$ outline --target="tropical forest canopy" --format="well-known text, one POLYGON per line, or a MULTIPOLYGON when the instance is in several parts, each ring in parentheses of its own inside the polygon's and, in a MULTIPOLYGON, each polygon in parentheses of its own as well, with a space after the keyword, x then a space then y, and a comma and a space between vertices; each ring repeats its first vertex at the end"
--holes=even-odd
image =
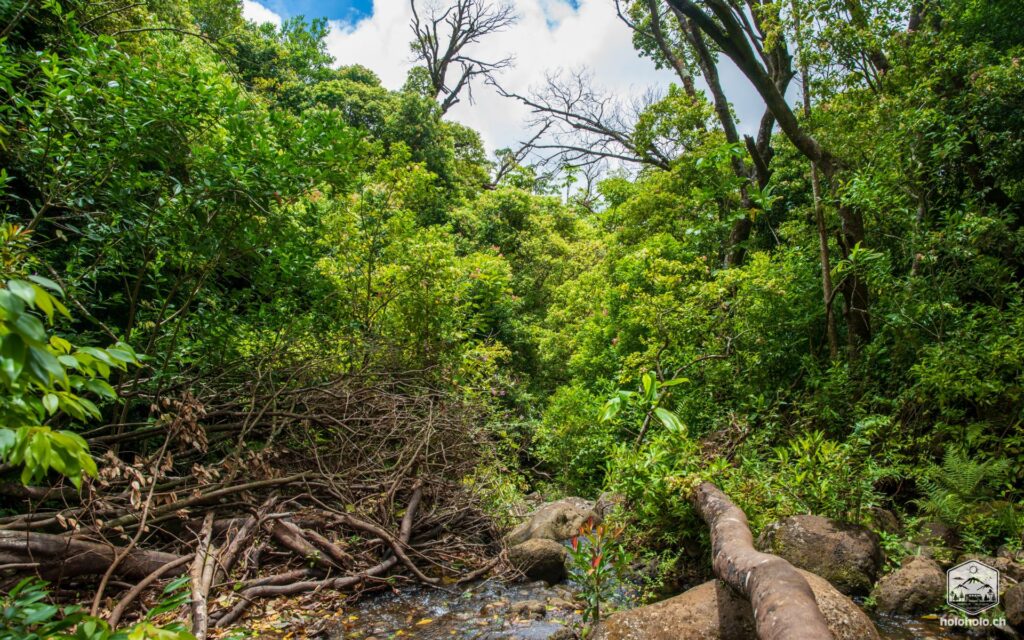
POLYGON ((674 86, 630 110, 587 86, 586 74, 554 76, 528 95, 501 89, 501 69, 515 61, 487 53, 487 36, 516 18, 497 3, 461 0, 478 30, 462 39, 477 49, 449 49, 423 6, 409 34, 417 64, 400 90, 385 89, 373 70, 327 55, 325 21, 292 19, 278 27, 244 21, 240 3, 205 0, 126 2, 0 1, 0 249, 4 287, 0 292, 0 452, 7 481, 32 487, 101 487, 135 464, 141 487, 213 465, 241 483, 247 466, 274 469, 279 451, 306 452, 331 440, 289 398, 328 379, 436 390, 473 419, 475 464, 449 471, 493 513, 531 490, 595 497, 606 490, 623 494, 631 508, 628 534, 672 564, 683 539, 701 536, 694 510, 682 496, 695 477, 713 481, 738 502, 756 528, 783 515, 810 512, 861 523, 881 506, 911 521, 940 521, 957 530, 969 551, 1021 545, 1024 522, 1024 36, 1020 2, 971 0, 624 0, 610 5, 633 30, 636 54, 676 74, 674 86), (487 81, 533 110, 538 138, 490 157, 476 132, 445 117, 447 109, 487 81), (718 71, 728 60, 766 104, 761 122, 737 122, 718 71), (213 428, 232 411, 248 417, 213 428), (272 428, 248 430, 273 415, 272 428))

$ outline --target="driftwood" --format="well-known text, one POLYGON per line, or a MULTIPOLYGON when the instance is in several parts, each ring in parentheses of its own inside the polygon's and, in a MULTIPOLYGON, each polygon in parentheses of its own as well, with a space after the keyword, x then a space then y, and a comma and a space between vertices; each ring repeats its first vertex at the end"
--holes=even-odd
POLYGON ((54 597, 71 602, 98 583, 105 583, 110 597, 94 597, 94 608, 102 616, 104 603, 115 602, 106 618, 116 629, 153 604, 167 580, 187 572, 191 581, 190 619, 197 638, 210 628, 236 625, 261 599, 329 590, 368 591, 403 580, 433 584, 487 573, 501 550, 494 524, 460 481, 476 467, 486 436, 478 408, 460 397, 432 389, 420 373, 321 377, 308 368, 263 370, 258 363, 233 375, 194 380, 151 397, 144 389, 125 389, 140 413, 127 422, 104 425, 85 434, 102 471, 79 490, 64 483, 25 488, 0 478, 0 506, 18 508, 16 515, 0 517, 0 589, 34 573, 52 580, 54 597))
POLYGON ((61 536, 37 532, 0 530, 0 564, 29 563, 38 563, 39 573, 45 577, 62 576, 103 575, 118 556, 122 557, 114 575, 128 579, 141 579, 165 565, 178 559, 179 555, 158 551, 133 548, 124 553, 124 548, 88 541, 76 536, 61 536))
POLYGON ((192 633, 199 640, 206 640, 209 623, 208 600, 210 585, 215 564, 216 552, 212 544, 213 513, 208 513, 199 535, 196 553, 190 569, 191 597, 191 608, 193 624, 192 633))
POLYGON ((832 640, 833 636, 807 582, 790 563, 780 557, 756 551, 745 514, 722 491, 712 484, 703 482, 696 490, 693 499, 698 511, 710 528, 714 574, 749 600, 753 609, 757 634, 760 640, 832 640))
MULTIPOLYGON (((339 578, 293 582, 275 585, 266 584, 245 589, 239 594, 240 598, 239 602, 216 621, 216 627, 225 627, 231 625, 240 617, 256 598, 281 595, 291 595, 317 589, 326 588, 339 590, 353 587, 369 579, 382 575, 398 563, 399 558, 403 557, 418 576, 427 581, 433 583, 432 579, 423 576, 400 550, 401 546, 408 545, 417 508, 421 500, 422 490, 418 483, 410 499, 401 523, 399 536, 393 549, 396 554, 364 572, 339 578)), ((381 534, 390 537, 385 531, 380 530, 381 534)))

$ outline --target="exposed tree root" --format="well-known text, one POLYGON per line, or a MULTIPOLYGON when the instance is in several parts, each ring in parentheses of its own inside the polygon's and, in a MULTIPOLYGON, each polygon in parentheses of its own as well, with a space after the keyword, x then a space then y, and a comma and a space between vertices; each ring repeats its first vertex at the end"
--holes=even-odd
POLYGON ((758 637, 762 640, 832 640, 833 636, 818 606, 811 588, 793 566, 780 557, 756 551, 745 514, 722 491, 712 484, 703 482, 695 491, 694 500, 697 510, 710 528, 713 566, 715 575, 749 600, 753 609, 758 637))

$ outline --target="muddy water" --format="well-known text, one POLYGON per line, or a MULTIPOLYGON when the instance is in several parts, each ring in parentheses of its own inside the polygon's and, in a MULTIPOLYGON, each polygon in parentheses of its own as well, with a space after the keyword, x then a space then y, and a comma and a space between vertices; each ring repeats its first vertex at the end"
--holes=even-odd
MULTIPOLYGON (((546 640, 550 638, 572 638, 571 630, 581 628, 580 611, 569 606, 572 593, 565 587, 547 588, 543 583, 510 585, 490 580, 477 583, 464 588, 446 589, 418 587, 407 589, 398 594, 384 594, 363 600, 346 620, 330 630, 328 637, 334 640, 394 640, 407 638, 418 640, 466 639, 499 639, 546 640)), ((952 630, 943 629, 937 621, 899 617, 874 616, 874 620, 882 638, 886 640, 941 640, 968 637, 952 630)), ((629 594, 621 594, 619 606, 628 606, 629 594)))

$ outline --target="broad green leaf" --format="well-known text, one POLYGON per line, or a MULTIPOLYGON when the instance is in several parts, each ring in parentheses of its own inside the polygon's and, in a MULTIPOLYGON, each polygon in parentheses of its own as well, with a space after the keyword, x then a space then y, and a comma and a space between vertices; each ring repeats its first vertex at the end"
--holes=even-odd
POLYGON ((600 421, 604 422, 612 419, 618 414, 621 408, 621 400, 618 396, 614 396, 607 401, 604 406, 600 417, 600 421))
POLYGON ((32 314, 24 313, 17 316, 13 322, 13 328, 29 341, 46 344, 48 339, 45 329, 41 321, 32 314))
POLYGON ((63 295, 63 289, 54 281, 42 276, 36 275, 29 275, 28 279, 35 283, 53 291, 59 295, 63 295))
POLYGON ((0 349, 0 375, 2 375, 7 386, 12 386, 20 375, 25 365, 28 349, 20 335, 13 333, 4 336, 0 349))
POLYGON ((7 281, 7 288, 15 295, 25 302, 28 306, 33 307, 36 305, 36 292, 32 285, 26 282, 15 279, 7 281))
POLYGON ((676 433, 680 433, 684 431, 685 427, 676 415, 672 412, 662 407, 658 407, 654 411, 655 414, 670 432, 676 433))
POLYGON ((660 383, 660 387, 668 387, 675 386, 681 384, 688 383, 690 379, 686 378, 675 378, 660 383))
POLYGON ((58 410, 59 402, 58 396, 52 393, 49 393, 43 396, 42 401, 43 405, 51 416, 58 410))

